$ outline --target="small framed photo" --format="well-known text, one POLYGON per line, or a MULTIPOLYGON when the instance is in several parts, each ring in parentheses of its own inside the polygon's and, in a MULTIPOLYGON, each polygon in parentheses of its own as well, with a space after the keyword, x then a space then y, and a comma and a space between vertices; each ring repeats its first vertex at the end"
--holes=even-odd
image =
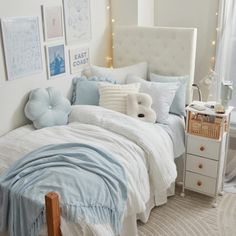
POLYGON ((59 44, 48 45, 46 48, 47 60, 47 64, 49 79, 51 79, 60 76, 65 75, 66 71, 65 60, 65 47, 64 43, 57 43, 59 44))
POLYGON ((43 13, 44 29, 44 35, 45 41, 49 40, 62 39, 64 36, 64 30, 63 15, 62 6, 60 5, 43 5, 42 8, 43 13))
POLYGON ((88 47, 84 48, 86 47, 82 48, 77 48, 71 49, 69 50, 70 68, 70 73, 73 74, 80 72, 84 69, 88 67, 89 65, 89 60, 90 62, 89 55, 89 49, 88 47))

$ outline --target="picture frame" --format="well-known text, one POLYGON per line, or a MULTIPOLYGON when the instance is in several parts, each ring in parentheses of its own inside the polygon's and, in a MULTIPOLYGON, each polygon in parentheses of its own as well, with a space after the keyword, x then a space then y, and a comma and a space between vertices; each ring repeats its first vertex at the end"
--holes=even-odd
POLYGON ((50 44, 46 46, 47 64, 48 75, 48 79, 51 79, 62 76, 66 74, 66 69, 65 48, 65 44, 63 43, 53 43, 55 44, 50 44))
POLYGON ((42 51, 41 44, 41 39, 39 29, 39 17, 35 16, 30 17, 28 16, 24 16, 20 17, 5 17, 1 19, 1 25, 3 42, 4 54, 7 71, 7 80, 13 80, 29 76, 35 74, 43 73, 42 51))
POLYGON ((44 26, 44 40, 47 41, 63 39, 64 37, 64 27, 63 14, 63 10, 62 5, 56 5, 44 4, 46 5, 42 5, 43 24, 44 26))
POLYGON ((78 73, 85 69, 89 67, 90 61, 89 47, 78 47, 80 48, 75 48, 69 49, 69 54, 70 70, 70 74, 73 74, 78 73))
POLYGON ((90 40, 91 40, 91 15, 90 4, 90 0, 63 0, 64 14, 65 36, 67 45, 82 43, 84 43, 90 40))

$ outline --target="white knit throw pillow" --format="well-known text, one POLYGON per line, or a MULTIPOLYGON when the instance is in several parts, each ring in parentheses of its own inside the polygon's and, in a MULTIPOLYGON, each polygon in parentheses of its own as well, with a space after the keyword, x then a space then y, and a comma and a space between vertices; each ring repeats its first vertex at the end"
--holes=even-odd
POLYGON ((134 83, 132 84, 126 84, 122 85, 118 84, 119 85, 109 84, 99 84, 99 90, 100 96, 99 105, 105 108, 109 109, 126 114, 126 96, 130 93, 137 93, 139 90, 140 84, 138 83, 134 83))

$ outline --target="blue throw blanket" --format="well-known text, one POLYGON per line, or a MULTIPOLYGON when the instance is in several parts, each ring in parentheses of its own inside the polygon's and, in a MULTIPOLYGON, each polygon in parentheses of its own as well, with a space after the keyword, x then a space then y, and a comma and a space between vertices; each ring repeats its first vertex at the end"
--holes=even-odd
POLYGON ((36 236, 45 222, 44 195, 52 190, 59 193, 62 211, 62 215, 71 221, 75 222, 84 221, 88 223, 99 223, 103 224, 110 223, 117 235, 120 231, 127 197, 126 177, 124 169, 118 161, 111 155, 100 149, 88 145, 76 143, 65 143, 67 144, 51 145, 45 146, 30 153, 16 163, 5 173, 0 178, 0 231, 4 231, 8 230, 11 236, 36 236))

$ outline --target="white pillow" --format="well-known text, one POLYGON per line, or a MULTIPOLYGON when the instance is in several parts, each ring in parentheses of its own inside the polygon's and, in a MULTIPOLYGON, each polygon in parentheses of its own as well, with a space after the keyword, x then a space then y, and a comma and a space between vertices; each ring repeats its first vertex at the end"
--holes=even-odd
POLYGON ((145 93, 131 93, 127 95, 127 101, 126 111, 127 115, 140 120, 152 123, 155 123, 156 121, 156 113, 151 107, 152 103, 152 99, 151 96, 145 93))
MULTIPOLYGON (((117 81, 117 83, 121 84, 125 84, 125 80, 127 75, 129 74, 133 74, 138 76, 146 80, 147 78, 147 64, 146 62, 142 62, 134 65, 118 68, 110 69, 112 68, 101 67, 93 65, 90 66, 90 76, 105 77, 109 79, 112 79, 117 81)), ((85 70, 84 74, 87 76, 88 75, 88 71, 86 72, 85 70)))
POLYGON ((140 84, 140 92, 149 94, 152 98, 153 102, 152 107, 155 111, 157 115, 157 122, 161 123, 165 123, 168 118, 169 114, 170 107, 172 103, 177 90, 178 89, 180 84, 178 82, 174 83, 162 83, 145 81, 142 79, 134 75, 128 75, 126 79, 127 84, 131 83, 135 83, 139 82, 140 84))
POLYGON ((131 84, 125 85, 127 84, 122 85, 106 84, 100 84, 98 85, 100 96, 99 105, 105 108, 109 109, 126 114, 126 96, 130 93, 137 93, 139 90, 140 84, 138 83, 133 83, 135 84, 131 84))

